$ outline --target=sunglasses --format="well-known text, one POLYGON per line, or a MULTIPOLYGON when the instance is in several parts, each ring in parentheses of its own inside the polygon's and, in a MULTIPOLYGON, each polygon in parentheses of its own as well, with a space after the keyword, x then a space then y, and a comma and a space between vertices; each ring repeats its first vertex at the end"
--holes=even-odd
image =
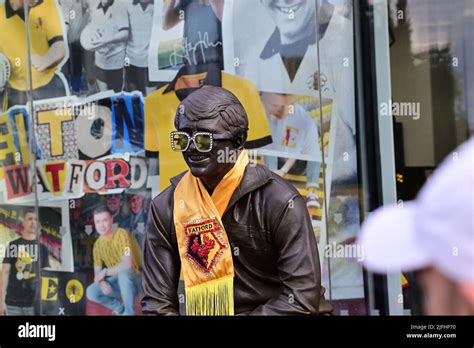
POLYGON ((192 141, 199 152, 211 152, 213 145, 214 140, 231 140, 234 138, 228 138, 216 136, 209 132, 197 132, 192 136, 185 132, 179 131, 174 131, 170 133, 171 146, 172 150, 178 152, 182 152, 187 151, 192 141))

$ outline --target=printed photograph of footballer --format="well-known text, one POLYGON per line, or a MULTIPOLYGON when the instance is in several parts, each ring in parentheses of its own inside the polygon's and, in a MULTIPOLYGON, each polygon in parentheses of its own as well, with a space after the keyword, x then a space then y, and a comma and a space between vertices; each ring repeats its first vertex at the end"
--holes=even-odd
POLYGON ((111 0, 90 0, 89 5, 89 9, 90 21, 82 31, 80 38, 81 45, 84 49, 95 53, 95 72, 98 86, 100 91, 113 90, 117 92, 122 90, 124 81, 123 77, 127 43, 129 36, 130 26, 125 1, 111 0))
POLYGON ((35 305, 39 299, 40 277, 39 268, 50 268, 49 255, 47 247, 38 243, 37 235, 38 225, 38 219, 34 207, 25 208, 22 215, 23 219, 21 231, 18 231, 21 237, 8 243, 8 251, 3 259, 2 270, 0 274, 0 315, 23 316, 31 316, 37 314, 35 310, 35 305))
POLYGON ((114 220, 110 211, 104 206, 98 206, 93 213, 94 225, 99 237, 94 244, 93 250, 94 272, 94 282, 87 287, 86 294, 88 300, 101 304, 111 310, 117 315, 135 315, 137 311, 135 306, 136 302, 136 296, 141 292, 141 279, 140 275, 141 259, 141 252, 138 244, 135 238, 131 236, 127 231, 121 228, 114 228, 114 220))
POLYGON ((206 64, 215 64, 221 71, 223 67, 223 53, 222 22, 225 0, 155 0, 155 11, 160 14, 154 17, 150 44, 149 59, 150 78, 154 81, 171 81, 183 66, 191 67, 206 64))
POLYGON ((65 34, 61 17, 55 1, 33 0, 6 0, 0 7, 0 55, 4 57, 0 61, 2 66, 8 65, 9 69, 8 80, 6 84, 0 85, 0 91, 3 95, 3 110, 15 105, 25 105, 27 101, 27 92, 29 88, 29 62, 27 48, 27 38, 25 24, 25 3, 28 7, 31 57, 32 96, 36 100, 65 96, 67 93, 65 79, 63 75, 57 71, 60 67, 61 63, 68 54, 68 50, 64 40, 65 34))

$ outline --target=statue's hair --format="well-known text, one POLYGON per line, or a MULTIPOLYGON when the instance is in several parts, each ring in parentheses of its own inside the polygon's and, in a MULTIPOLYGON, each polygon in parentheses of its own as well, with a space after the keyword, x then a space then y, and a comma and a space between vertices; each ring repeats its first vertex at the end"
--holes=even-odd
POLYGON ((222 118, 225 130, 234 135, 248 130, 248 118, 245 110, 243 106, 235 95, 224 88, 211 86, 205 86, 195 91, 185 98, 179 105, 176 113, 174 123, 177 130, 179 123, 179 118, 183 116, 190 120, 195 121, 203 119, 212 119, 218 117, 222 118))

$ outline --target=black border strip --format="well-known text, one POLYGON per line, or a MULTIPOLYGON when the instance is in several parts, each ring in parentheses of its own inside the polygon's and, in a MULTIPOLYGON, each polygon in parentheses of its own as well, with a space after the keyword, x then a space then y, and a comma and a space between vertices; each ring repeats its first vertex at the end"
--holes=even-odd
MULTIPOLYGON (((369 212, 374 210, 383 204, 382 191, 380 151, 379 146, 379 133, 377 87, 376 60, 375 54, 374 13, 373 5, 371 0, 354 0, 354 41, 356 74, 355 78, 356 106, 356 138, 358 158, 358 178, 362 188, 360 197, 361 219, 369 212)), ((372 304, 373 308, 367 308, 367 313, 371 315, 371 309, 378 309, 380 315, 389 315, 387 292, 387 281, 386 276, 369 274, 364 271, 364 278, 365 296, 367 300, 373 299, 366 302, 368 307, 372 304), (368 282, 372 280, 373 288, 368 288, 368 282)))

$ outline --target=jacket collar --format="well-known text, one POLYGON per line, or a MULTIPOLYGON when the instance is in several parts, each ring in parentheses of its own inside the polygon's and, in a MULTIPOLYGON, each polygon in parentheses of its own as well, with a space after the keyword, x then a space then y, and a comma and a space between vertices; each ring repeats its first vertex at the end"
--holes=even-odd
MULTIPOLYGON (((271 173, 267 168, 261 165, 254 165, 250 164, 246 167, 242 181, 233 194, 225 211, 224 214, 241 198, 247 194, 251 192, 256 190, 265 185, 272 180, 271 173)), ((170 179, 173 186, 176 187, 181 179, 188 171, 186 171, 170 179)))

